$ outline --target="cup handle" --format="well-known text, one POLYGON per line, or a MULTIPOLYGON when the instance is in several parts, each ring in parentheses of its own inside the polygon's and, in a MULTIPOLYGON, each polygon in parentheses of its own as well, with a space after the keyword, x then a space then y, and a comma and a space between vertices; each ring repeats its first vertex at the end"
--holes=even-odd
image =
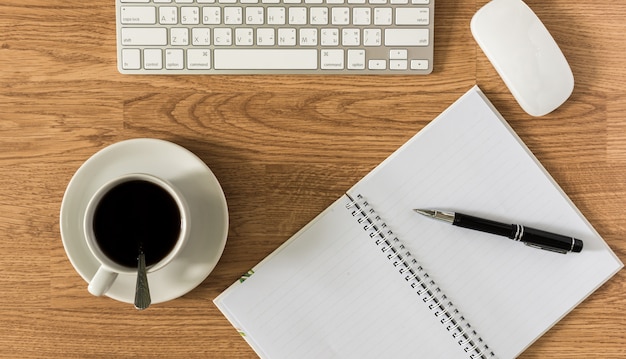
POLYGON ((101 265, 92 279, 88 286, 88 290, 92 295, 97 296, 101 296, 105 294, 111 286, 119 273, 113 272, 107 269, 101 265))

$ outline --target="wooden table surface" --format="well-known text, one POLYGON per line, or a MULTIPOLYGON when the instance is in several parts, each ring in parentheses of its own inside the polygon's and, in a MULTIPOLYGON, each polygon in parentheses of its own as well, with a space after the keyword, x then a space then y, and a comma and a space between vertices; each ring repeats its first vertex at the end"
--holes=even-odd
MULTIPOLYGON (((257 357, 211 302, 213 298, 297 231, 472 86, 477 83, 620 258, 626 262, 626 40, 626 2, 608 0, 585 2, 528 0, 561 47, 569 61, 577 83, 572 96, 560 109, 540 119, 524 114, 474 41, 469 30, 469 19, 486 0, 436 0, 435 72, 427 76, 396 77, 372 76, 132 76, 119 74, 116 68, 115 9, 114 0, 3 0, 0 4, 0 357, 83 357, 250 358, 257 357), (182 297, 138 312, 129 304, 91 296, 63 250, 59 225, 59 209, 66 186, 79 166, 97 151, 120 140, 147 136, 172 141, 194 151, 213 171, 222 184, 229 205, 230 225, 226 250, 212 274, 198 287, 182 297)), ((621 271, 531 346, 521 358, 626 358, 626 271, 621 271)))

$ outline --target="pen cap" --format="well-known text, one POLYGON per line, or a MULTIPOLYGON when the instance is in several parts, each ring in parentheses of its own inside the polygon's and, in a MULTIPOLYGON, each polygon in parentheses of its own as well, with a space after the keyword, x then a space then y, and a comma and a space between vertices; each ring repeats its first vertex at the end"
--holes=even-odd
POLYGON ((583 247, 583 243, 582 240, 581 240, 574 238, 574 244, 572 250, 572 252, 581 252, 583 247))
POLYGON ((540 248, 562 252, 572 251, 573 252, 581 252, 584 243, 578 239, 544 231, 529 227, 524 227, 524 233, 521 240, 526 243, 540 248))

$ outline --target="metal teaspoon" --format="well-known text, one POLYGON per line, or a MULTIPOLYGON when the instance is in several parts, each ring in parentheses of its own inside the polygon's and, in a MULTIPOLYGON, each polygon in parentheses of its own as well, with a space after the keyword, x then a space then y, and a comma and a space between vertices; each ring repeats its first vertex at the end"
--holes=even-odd
POLYGON ((142 310, 148 308, 151 303, 150 293, 148 284, 146 268, 145 259, 145 255, 142 249, 140 249, 138 260, 138 268, 135 297, 134 303, 135 309, 142 310))

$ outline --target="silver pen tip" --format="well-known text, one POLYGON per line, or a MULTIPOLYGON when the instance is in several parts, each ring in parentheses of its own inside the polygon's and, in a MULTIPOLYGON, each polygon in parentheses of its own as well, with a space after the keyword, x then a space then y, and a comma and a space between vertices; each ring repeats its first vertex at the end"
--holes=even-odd
POLYGON ((455 214, 452 212, 446 212, 437 210, 415 209, 414 210, 415 212, 425 216, 431 218, 439 220, 450 223, 454 223, 455 214))
POLYGON ((431 217, 435 217, 436 211, 432 210, 420 209, 414 209, 415 212, 421 214, 425 216, 431 217))

